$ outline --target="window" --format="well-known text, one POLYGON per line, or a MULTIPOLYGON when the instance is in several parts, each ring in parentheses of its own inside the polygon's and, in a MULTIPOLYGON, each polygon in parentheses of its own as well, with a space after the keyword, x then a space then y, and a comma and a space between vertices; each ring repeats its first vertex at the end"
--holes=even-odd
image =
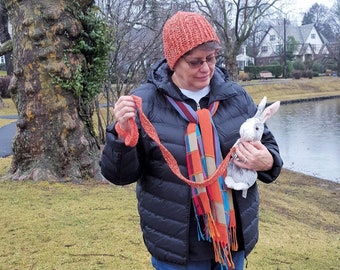
POLYGON ((274 35, 270 35, 270 41, 275 41, 276 40, 276 36, 274 35))
POLYGON ((316 37, 316 35, 315 34, 311 34, 311 39, 315 39, 316 37))
POLYGON ((281 45, 276 45, 275 50, 276 53, 280 53, 281 51, 281 45))
POLYGON ((262 46, 261 49, 262 52, 268 52, 268 47, 266 46, 262 46))

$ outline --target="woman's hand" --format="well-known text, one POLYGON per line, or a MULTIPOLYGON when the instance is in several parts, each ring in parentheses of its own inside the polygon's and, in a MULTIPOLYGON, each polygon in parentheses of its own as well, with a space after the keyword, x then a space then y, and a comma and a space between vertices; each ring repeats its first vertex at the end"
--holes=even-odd
POLYGON ((249 169, 257 171, 266 171, 271 169, 273 165, 274 160, 271 154, 268 150, 259 140, 255 142, 241 142, 237 145, 236 149, 236 153, 237 157, 233 159, 234 164, 235 164, 241 168, 249 169))
POLYGON ((130 96, 121 96, 117 101, 115 105, 113 110, 115 118, 119 125, 121 129, 125 131, 125 132, 129 132, 129 127, 128 120, 131 118, 135 119, 136 113, 136 106, 134 101, 132 97, 130 96))

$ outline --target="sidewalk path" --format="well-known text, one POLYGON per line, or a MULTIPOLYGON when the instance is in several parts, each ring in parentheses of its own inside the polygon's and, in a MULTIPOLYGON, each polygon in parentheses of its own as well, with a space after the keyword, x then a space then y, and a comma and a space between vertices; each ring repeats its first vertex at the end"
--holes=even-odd
MULTIPOLYGON (((10 155, 12 155, 12 142, 16 132, 16 122, 13 122, 0 128, 0 157, 6 157, 10 155)), ((7 116, 0 116, 0 118, 5 119, 17 119, 17 116, 11 115, 7 116)))

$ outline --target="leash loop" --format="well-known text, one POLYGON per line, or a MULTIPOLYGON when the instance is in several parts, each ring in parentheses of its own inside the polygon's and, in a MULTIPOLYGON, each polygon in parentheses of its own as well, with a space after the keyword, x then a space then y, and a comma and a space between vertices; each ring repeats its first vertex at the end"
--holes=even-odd
MULTIPOLYGON (((147 134, 159 147, 167 164, 175 175, 187 184, 192 187, 197 188, 205 187, 216 181, 221 175, 226 175, 227 167, 233 153, 235 152, 236 148, 232 147, 227 155, 221 163, 213 174, 208 178, 202 182, 194 182, 184 177, 180 171, 177 161, 165 146, 161 144, 160 140, 157 133, 155 129, 142 110, 142 100, 140 97, 132 95, 132 96, 137 108, 142 126, 147 134)), ((120 128, 118 123, 115 128, 117 132, 124 140, 125 145, 132 147, 136 146, 139 137, 137 124, 133 118, 128 119, 129 127, 130 127, 129 132, 126 132, 120 128)))

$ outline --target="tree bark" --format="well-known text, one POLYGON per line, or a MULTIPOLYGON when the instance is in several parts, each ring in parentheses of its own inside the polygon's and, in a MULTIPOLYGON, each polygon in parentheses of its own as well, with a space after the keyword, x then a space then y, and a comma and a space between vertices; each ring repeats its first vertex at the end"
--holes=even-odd
POLYGON ((56 81, 56 77, 63 79, 72 78, 77 67, 87 64, 84 55, 71 51, 82 30, 82 23, 74 16, 75 2, 79 3, 78 8, 86 9, 95 1, 91 0, 66 1, 60 0, 3 0, 8 12, 13 28, 12 42, 13 46, 13 61, 14 71, 10 86, 11 94, 18 111, 17 132, 13 144, 13 158, 11 168, 12 180, 80 181, 94 177, 101 180, 99 165, 99 148, 87 125, 86 126, 79 115, 80 107, 79 101, 71 91, 63 89, 56 81))

